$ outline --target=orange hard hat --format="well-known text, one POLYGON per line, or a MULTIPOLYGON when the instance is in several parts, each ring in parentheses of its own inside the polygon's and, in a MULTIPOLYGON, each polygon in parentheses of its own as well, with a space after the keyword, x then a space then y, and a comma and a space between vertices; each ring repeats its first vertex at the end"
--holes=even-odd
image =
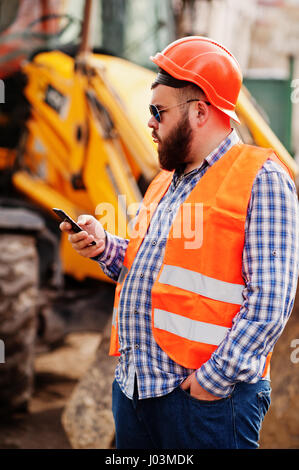
POLYGON ((205 93, 209 101, 216 107, 239 123, 240 122, 235 112, 235 108, 242 82, 242 73, 239 64, 233 55, 220 44, 208 38, 199 36, 191 36, 175 40, 161 52, 150 58, 158 66, 176 79, 191 82, 200 87, 205 93))

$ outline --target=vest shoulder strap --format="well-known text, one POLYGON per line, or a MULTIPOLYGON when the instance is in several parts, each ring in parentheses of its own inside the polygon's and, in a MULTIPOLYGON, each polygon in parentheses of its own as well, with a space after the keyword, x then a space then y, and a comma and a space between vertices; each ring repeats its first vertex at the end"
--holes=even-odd
POLYGON ((164 193, 166 192, 171 182, 173 177, 174 171, 171 171, 161 170, 153 179, 148 187, 143 200, 143 204, 146 205, 153 201, 154 200, 158 197, 161 198, 161 188, 165 189, 164 193))

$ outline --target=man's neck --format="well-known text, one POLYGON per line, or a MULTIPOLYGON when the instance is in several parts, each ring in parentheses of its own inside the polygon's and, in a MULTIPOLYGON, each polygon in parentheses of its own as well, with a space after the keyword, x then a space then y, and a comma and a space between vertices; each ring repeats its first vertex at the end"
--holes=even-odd
POLYGON ((219 133, 213 138, 209 138, 209 140, 201 143, 195 144, 195 148, 198 147, 194 157, 191 162, 186 162, 185 167, 183 171, 184 174, 188 173, 194 169, 199 168, 206 157, 218 147, 219 147, 224 140, 229 136, 233 129, 229 128, 224 130, 223 132, 219 133))

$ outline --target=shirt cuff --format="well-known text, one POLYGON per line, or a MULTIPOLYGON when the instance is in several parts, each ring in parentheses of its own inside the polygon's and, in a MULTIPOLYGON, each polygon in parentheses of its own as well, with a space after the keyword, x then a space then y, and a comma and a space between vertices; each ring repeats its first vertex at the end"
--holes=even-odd
POLYGON ((224 398, 228 396, 233 392, 235 384, 230 381, 221 374, 217 368, 213 363, 213 359, 211 358, 199 368, 196 372, 196 378, 199 384, 206 390, 212 394, 218 397, 224 398))
POLYGON ((109 232, 105 232, 107 231, 104 229, 105 235, 105 247, 102 253, 94 257, 91 257, 92 260, 98 261, 105 264, 109 261, 109 257, 111 256, 111 242, 112 244, 111 238, 109 232))

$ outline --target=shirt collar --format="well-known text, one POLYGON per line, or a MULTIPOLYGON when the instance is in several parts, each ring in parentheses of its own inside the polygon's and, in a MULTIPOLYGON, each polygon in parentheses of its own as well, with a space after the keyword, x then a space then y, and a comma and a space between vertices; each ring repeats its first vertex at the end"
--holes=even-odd
POLYGON ((232 129, 232 130, 228 136, 220 143, 218 147, 211 152, 205 159, 210 166, 214 164, 217 160, 229 150, 236 144, 240 142, 241 140, 237 133, 235 129, 232 129))

